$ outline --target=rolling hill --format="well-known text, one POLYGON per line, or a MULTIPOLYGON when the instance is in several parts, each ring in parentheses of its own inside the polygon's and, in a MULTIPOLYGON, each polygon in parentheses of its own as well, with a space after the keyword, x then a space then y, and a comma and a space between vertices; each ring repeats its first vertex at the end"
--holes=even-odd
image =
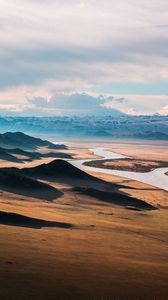
POLYGON ((7 149, 0 147, 0 159, 3 160, 20 163, 27 161, 39 160, 40 159, 49 157, 54 158, 65 158, 69 159, 73 157, 70 154, 62 152, 50 152, 42 153, 34 151, 28 151, 21 149, 17 148, 11 149, 7 149))
POLYGON ((42 164, 38 166, 30 168, 25 168, 19 169, 15 168, 1 169, 2 170, 21 176, 31 177, 33 181, 33 178, 38 179, 43 179, 54 182, 60 182, 65 183, 73 187, 73 191, 80 194, 89 196, 94 199, 95 198, 100 201, 107 202, 115 205, 122 206, 128 209, 143 210, 152 210, 156 209, 155 207, 145 202, 145 201, 134 198, 131 197, 128 193, 120 191, 121 186, 117 184, 113 184, 102 180, 90 175, 83 171, 70 164, 68 161, 60 160, 55 160, 47 164, 42 164))
POLYGON ((46 147, 50 149, 67 149, 67 147, 65 145, 61 144, 54 144, 48 141, 38 138, 30 136, 21 132, 7 132, 3 134, 0 134, 0 147, 12 149, 14 148, 18 148, 26 150, 32 150, 36 149, 40 147, 46 147))

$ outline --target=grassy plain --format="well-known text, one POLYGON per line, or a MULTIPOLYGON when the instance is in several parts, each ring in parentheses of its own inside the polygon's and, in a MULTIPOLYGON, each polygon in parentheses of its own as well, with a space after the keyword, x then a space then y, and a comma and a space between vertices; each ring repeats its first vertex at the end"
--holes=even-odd
MULTIPOLYGON (((109 203, 103 202, 90 196, 80 194, 72 188, 70 182, 46 182, 63 192, 63 196, 53 201, 48 201, 8 192, 0 190, 0 212, 11 212, 24 216, 48 221, 61 222, 72 225, 70 228, 46 227, 39 229, 16 224, 0 224, 0 280, 1 284, 0 295, 0 300, 103 300, 168 300, 168 289, 167 285, 168 271, 168 240, 167 236, 168 230, 167 220, 168 216, 168 193, 150 186, 124 178, 92 172, 91 174, 107 181, 122 184, 121 191, 126 192, 132 196, 136 197, 156 206, 158 210, 148 211, 140 211, 132 210, 109 203)), ((108 143, 105 141, 101 146, 111 150, 138 158, 145 159, 150 155, 150 159, 167 160, 165 145, 141 145, 108 143)), ((81 142, 79 147, 77 143, 69 141, 68 144, 71 149, 64 151, 75 154, 76 158, 90 158, 94 157, 87 149, 98 146, 101 142, 81 142)), ((24 167, 30 167, 51 159, 42 160, 25 163, 24 167)), ((2 161, 1 165, 13 165, 13 163, 2 161)))

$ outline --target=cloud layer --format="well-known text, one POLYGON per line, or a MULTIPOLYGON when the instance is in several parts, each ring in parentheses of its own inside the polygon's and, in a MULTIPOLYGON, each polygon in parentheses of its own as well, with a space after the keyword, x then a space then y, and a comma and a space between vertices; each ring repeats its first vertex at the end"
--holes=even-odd
MULTIPOLYGON (((166 84, 168 83, 167 55, 168 43, 168 0, 155 0, 151 1, 139 0, 116 1, 112 0, 45 0, 41 1, 37 0, 12 0, 7 2, 0 0, 0 112, 4 110, 15 111, 22 110, 29 112, 33 105, 28 99, 38 98, 55 99, 58 104, 63 94, 70 94, 86 92, 91 97, 96 90, 101 94, 106 94, 127 99, 127 103, 115 103, 116 108, 128 111, 136 111, 140 113, 150 113, 149 104, 145 107, 144 95, 140 99, 139 95, 144 94, 141 90, 137 93, 137 85, 155 86, 154 92, 146 95, 151 103, 151 113, 162 110, 166 105, 165 101, 167 94, 166 84), (130 87, 121 93, 121 87, 123 83, 130 87), (114 83, 118 83, 118 91, 114 90, 114 83), (130 99, 129 95, 134 95, 134 99, 130 99), (108 83, 108 92, 105 87, 108 83), (157 88, 160 92, 156 93, 157 88)), ((51 108, 48 101, 48 110, 56 111, 59 105, 51 108)), ((85 100, 78 97, 79 101, 88 101, 85 94, 85 100)), ((76 107, 70 107, 77 110, 78 103, 76 107)))
POLYGON ((117 108, 108 106, 108 103, 124 103, 126 99, 122 98, 117 98, 110 96, 106 96, 100 95, 96 96, 94 95, 90 95, 86 93, 56 93, 52 98, 48 99, 40 97, 28 98, 29 103, 31 108, 31 112, 37 112, 35 113, 43 115, 44 111, 53 116, 55 113, 63 115, 63 114, 70 115, 99 115, 97 116, 106 115, 112 115, 119 116, 125 114, 120 112, 117 108))

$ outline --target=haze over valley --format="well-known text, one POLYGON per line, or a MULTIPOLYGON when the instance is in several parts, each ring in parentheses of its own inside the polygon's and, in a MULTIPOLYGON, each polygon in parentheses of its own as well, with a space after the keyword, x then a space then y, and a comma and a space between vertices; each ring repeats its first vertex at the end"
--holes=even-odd
POLYGON ((157 115, 151 116, 129 116, 125 115, 121 116, 97 116, 91 115, 93 116, 82 116, 84 117, 77 116, 67 117, 69 116, 45 117, 12 117, 0 118, 1 132, 12 131, 22 131, 26 133, 40 135, 48 136, 53 136, 69 138, 81 137, 86 138, 103 138, 136 139, 159 140, 168 140, 168 116, 161 116, 157 115))

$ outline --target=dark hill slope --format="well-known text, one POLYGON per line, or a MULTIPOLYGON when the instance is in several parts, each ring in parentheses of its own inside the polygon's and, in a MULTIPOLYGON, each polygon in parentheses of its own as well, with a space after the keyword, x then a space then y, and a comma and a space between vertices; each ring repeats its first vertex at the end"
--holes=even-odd
POLYGON ((88 186, 92 187, 93 185, 100 186, 104 189, 114 188, 118 189, 120 186, 116 184, 112 184, 104 181, 88 174, 85 172, 72 165, 68 162, 64 160, 60 159, 51 162, 47 164, 42 164, 36 167, 30 168, 24 168, 20 170, 27 176, 38 178, 44 178, 52 181, 59 181, 67 183, 71 183, 74 187, 78 183, 80 183, 80 185, 88 186))
POLYGON ((47 158, 65 158, 69 159, 72 158, 72 155, 66 153, 60 152, 50 152, 44 153, 28 151, 21 149, 17 148, 11 149, 8 148, 8 149, 0 147, 0 159, 8 161, 22 163, 20 162, 26 161, 30 161, 38 159, 47 158), (16 156, 21 156, 21 158, 20 158, 16 156))
POLYGON ((29 174, 35 176, 45 177, 62 178, 62 177, 65 178, 84 179, 95 179, 94 177, 75 167, 68 162, 64 160, 58 159, 59 160, 55 160, 47 164, 42 164, 36 167, 30 168, 23 168, 22 170, 25 174, 29 174))
POLYGON ((51 181, 62 182, 70 184, 75 187, 78 183, 81 187, 82 186, 92 187, 93 185, 100 186, 104 189, 117 189, 121 187, 120 185, 109 183, 90 175, 83 171, 70 164, 70 163, 66 161, 61 159, 57 159, 47 164, 42 164, 35 167, 29 168, 24 168, 20 169, 16 168, 5 168, 3 169, 9 171, 12 173, 17 174, 21 174, 24 176, 35 178, 44 179, 51 181))
POLYGON ((11 148, 11 149, 15 148, 28 149, 36 149, 39 147, 47 147, 50 149, 64 149, 68 148, 64 145, 56 145, 48 141, 33 137, 25 134, 21 132, 7 132, 3 134, 0 134, 0 147, 7 148, 11 148))
POLYGON ((0 169, 0 189, 16 194, 18 194, 40 199, 51 200, 55 199, 61 196, 63 193, 49 185, 43 183, 31 178, 29 178, 21 174, 18 173, 20 172, 14 174, 7 169, 0 169))
POLYGON ((75 188, 74 190, 80 193, 80 194, 87 195, 91 197, 95 198, 102 201, 117 205, 122 206, 123 206, 129 209, 142 210, 155 210, 156 208, 148 203, 142 200, 137 199, 129 196, 126 194, 115 193, 111 192, 103 191, 93 188, 83 189, 85 188, 75 188))
POLYGON ((11 168, 10 171, 14 174, 21 174, 24 176, 28 176, 32 178, 37 178, 69 184, 74 187, 73 190, 78 193, 96 198, 97 200, 107 202, 121 206, 131 209, 142 210, 151 210, 156 208, 142 200, 131 197, 128 193, 119 191, 122 186, 104 181, 97 178, 88 174, 81 170, 75 167, 68 162, 63 160, 55 160, 50 163, 46 164, 42 164, 38 166, 31 168, 22 168, 24 169, 11 168))
POLYGON ((32 228, 36 229, 40 229, 44 227, 51 227, 66 228, 66 229, 74 227, 72 226, 74 225, 67 223, 59 222, 42 220, 42 219, 33 218, 19 214, 0 211, 0 224, 2 224, 10 226, 15 226, 32 228))
POLYGON ((0 147, 0 159, 3 160, 14 162, 20 162, 20 160, 16 157, 10 153, 10 152, 5 149, 0 147))

